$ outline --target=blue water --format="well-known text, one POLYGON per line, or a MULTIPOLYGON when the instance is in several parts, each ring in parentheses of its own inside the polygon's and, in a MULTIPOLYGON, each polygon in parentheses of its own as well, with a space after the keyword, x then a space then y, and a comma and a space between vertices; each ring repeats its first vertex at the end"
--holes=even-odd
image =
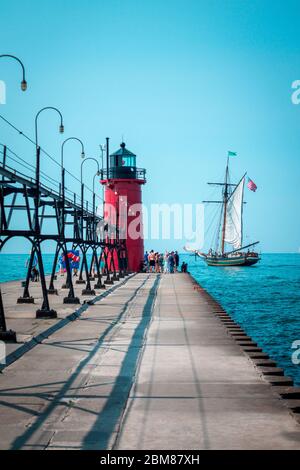
POLYGON ((224 308, 264 350, 285 370, 286 375, 292 376, 296 384, 300 386, 300 366, 292 363, 291 356, 294 350, 290 347, 295 340, 300 340, 300 254, 263 254, 260 264, 252 267, 209 267, 200 259, 195 260, 193 256, 184 255, 180 257, 189 263, 189 270, 196 280, 211 294, 217 299, 224 308))
MULTIPOLYGON (((25 266, 28 258, 28 254, 0 254, 0 282, 15 280, 20 280, 26 277, 27 270, 25 266)), ((52 265, 54 257, 51 253, 43 255, 45 274, 51 274, 52 269, 52 265)))
MULTIPOLYGON (((27 254, 0 254, 0 282, 25 279, 27 271, 26 262, 29 257, 27 254)), ((45 274, 51 274, 54 255, 52 254, 44 254, 43 257, 45 274)), ((87 257, 89 263, 91 259, 91 254, 88 254, 87 257)), ((57 270, 59 270, 59 265, 57 265, 57 270)))
MULTIPOLYGON (((181 262, 183 258, 188 264, 189 270, 196 280, 214 296, 226 310, 263 349, 273 359, 284 369, 286 374, 294 378, 295 384, 300 385, 300 365, 294 365, 291 360, 292 351, 291 346, 293 342, 300 339, 300 254, 264 254, 259 265, 251 267, 219 268, 209 267, 200 259, 195 260, 193 256, 181 255, 181 262)), ((18 255, 0 254, 0 282, 12 280, 24 279, 26 272, 25 263, 29 255, 18 255)), ((48 254, 43 256, 46 274, 51 273, 53 255, 48 254)))

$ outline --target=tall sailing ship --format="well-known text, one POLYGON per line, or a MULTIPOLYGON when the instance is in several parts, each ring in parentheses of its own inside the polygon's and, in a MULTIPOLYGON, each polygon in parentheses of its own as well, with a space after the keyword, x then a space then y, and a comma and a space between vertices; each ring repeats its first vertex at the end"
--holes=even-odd
MULTIPOLYGON (((215 249, 211 248, 207 254, 197 252, 198 255, 202 257, 209 266, 251 266, 257 263, 260 259, 259 254, 254 251, 254 247, 260 242, 256 242, 243 246, 243 217, 244 195, 244 190, 246 179, 246 172, 242 177, 238 184, 231 184, 229 172, 229 156, 235 154, 229 151, 227 162, 224 183, 208 183, 210 184, 222 186, 222 201, 202 201, 205 203, 216 203, 221 204, 221 212, 217 229, 217 239, 215 249)), ((253 181, 249 179, 248 184, 249 189, 256 191, 256 186, 253 181)))

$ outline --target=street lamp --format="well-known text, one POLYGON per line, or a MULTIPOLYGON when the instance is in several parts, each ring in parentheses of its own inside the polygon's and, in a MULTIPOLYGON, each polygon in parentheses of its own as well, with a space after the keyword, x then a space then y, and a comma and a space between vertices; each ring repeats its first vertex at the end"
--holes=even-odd
MULTIPOLYGON (((99 145, 101 152, 101 179, 103 179, 104 175, 103 176, 104 164, 104 151, 106 150, 106 146, 105 144, 101 144, 99 145)), ((102 191, 103 209, 103 217, 104 215, 104 185, 102 185, 102 191)), ((107 173, 107 177, 108 179, 108 175, 107 173)))
POLYGON ((101 152, 101 168, 103 173, 104 163, 104 159, 103 161, 104 156, 104 152, 106 148, 106 145, 105 144, 101 144, 99 145, 101 152))
POLYGON ((95 213, 95 178, 100 176, 101 174, 102 173, 98 170, 95 174, 93 178, 93 213, 95 213))
MULTIPOLYGON (((100 169, 98 160, 96 158, 88 157, 83 160, 81 164, 81 199, 82 213, 83 211, 83 205, 84 193, 83 174, 83 165, 86 161, 91 160, 95 161, 97 165, 97 172, 94 176, 93 181, 93 213, 94 211, 94 202, 95 204, 94 198, 95 200, 94 196, 95 192, 94 193, 95 176, 100 176, 100 169)), ((82 231, 83 229, 83 222, 82 224, 82 231)))
POLYGON ((81 166, 81 186, 83 183, 83 165, 86 161, 91 160, 95 161, 97 165, 98 171, 97 169, 97 173, 96 175, 100 176, 100 169, 98 160, 95 158, 89 157, 87 158, 86 158, 82 161, 81 166))
MULTIPOLYGON (((81 186, 81 237, 83 240, 84 220, 84 215, 83 217, 84 209, 84 193, 83 174, 83 165, 86 161, 91 160, 95 161, 97 165, 97 172, 100 176, 100 169, 98 160, 96 158, 88 157, 83 160, 81 164, 81 180, 80 178, 81 186)), ((86 293, 89 292, 90 288, 90 280, 87 272, 87 286, 85 291, 82 291, 86 293)), ((83 280, 82 279, 82 270, 81 268, 79 279, 75 282, 81 284, 83 280)), ((94 189, 94 179, 93 181, 93 210, 94 208, 95 204, 94 189)), ((95 215, 93 211, 93 212, 93 219, 95 215)), ((85 253, 84 256, 85 258, 85 253)))
POLYGON ((82 152, 81 153, 81 158, 85 158, 85 151, 83 142, 78 138, 76 137, 69 137, 62 143, 61 150, 61 167, 65 166, 64 165, 64 146, 68 141, 73 140, 78 141, 81 145, 82 152))
POLYGON ((27 83, 25 77, 25 69, 23 64, 20 59, 15 56, 7 54, 2 54, 1 56, 0 54, 0 58, 5 57, 11 58, 17 61, 21 66, 22 70, 22 74, 21 89, 22 91, 26 91, 27 89, 27 83))
POLYGON ((73 140, 78 141, 81 145, 81 157, 84 158, 85 156, 84 145, 82 141, 79 138, 75 137, 70 137, 66 139, 65 139, 61 146, 61 187, 60 191, 62 199, 62 231, 63 237, 65 232, 64 218, 65 210, 64 212, 65 196, 65 177, 64 158, 64 147, 67 141, 73 140))
POLYGON ((82 151, 81 152, 81 158, 85 159, 85 154, 84 145, 82 141, 79 138, 75 137, 70 137, 65 140, 64 141, 61 146, 61 179, 62 195, 64 192, 64 176, 65 172, 64 165, 64 147, 67 141, 74 140, 80 143, 82 151))
POLYGON ((35 121, 35 139, 36 147, 38 147, 38 118, 41 113, 46 110, 53 110, 57 112, 59 114, 60 118, 59 132, 61 133, 65 133, 64 132, 63 118, 61 113, 57 108, 53 107, 44 107, 36 114, 35 121))
POLYGON ((99 177, 101 173, 99 170, 95 173, 95 174, 93 178, 93 194, 95 194, 95 178, 98 176, 99 177))
POLYGON ((49 109, 52 110, 56 111, 59 115, 60 117, 60 121, 59 132, 62 133, 64 132, 63 118, 61 113, 57 108, 51 107, 45 107, 38 111, 38 112, 35 117, 35 133, 36 155, 36 183, 37 193, 35 205, 35 224, 36 230, 38 233, 40 229, 39 226, 39 216, 38 218, 39 203, 40 193, 39 195, 40 175, 40 148, 38 144, 38 118, 40 114, 44 111, 49 109))
POLYGON ((100 175, 100 169, 98 160, 96 158, 88 157, 83 160, 81 164, 81 208, 82 214, 81 233, 83 239, 83 218, 84 198, 84 193, 83 174, 83 165, 86 161, 91 160, 95 161, 97 165, 97 172, 93 179, 93 214, 94 216, 95 208, 95 194, 94 190, 95 176, 100 175))

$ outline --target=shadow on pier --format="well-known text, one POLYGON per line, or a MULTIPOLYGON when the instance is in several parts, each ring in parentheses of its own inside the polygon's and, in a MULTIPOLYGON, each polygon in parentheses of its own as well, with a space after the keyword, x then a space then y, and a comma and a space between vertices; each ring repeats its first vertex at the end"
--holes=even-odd
POLYGON ((155 280, 144 306, 140 320, 132 336, 119 372, 115 380, 102 383, 79 385, 75 385, 75 382, 83 371, 107 340, 107 336, 112 330, 123 318, 129 305, 149 279, 148 275, 139 285, 125 303, 117 316, 103 332, 90 352, 86 349, 89 345, 86 339, 80 339, 76 347, 76 340, 72 346, 70 341, 66 341, 66 345, 62 346, 62 343, 56 342, 49 345, 57 348, 64 347, 84 350, 88 354, 79 364, 66 382, 57 381, 41 384, 34 384, 29 386, 6 389, 2 389, 0 393, 0 404, 9 408, 25 412, 36 418, 22 435, 18 436, 11 445, 10 449, 20 449, 40 447, 40 445, 35 446, 35 441, 39 440, 38 436, 44 431, 43 427, 57 407, 62 405, 67 398, 70 402, 74 396, 77 402, 71 407, 97 416, 96 420, 93 425, 86 433, 80 444, 80 448, 85 449, 91 448, 91 441, 94 445, 96 435, 98 448, 106 448, 125 408, 134 378, 145 331, 149 325, 156 292, 159 282, 159 275, 155 280), (23 405, 10 403, 4 399, 9 396, 18 398, 32 396, 50 402, 40 414, 35 410, 23 405), (80 406, 80 398, 86 398, 95 400, 102 398, 107 400, 99 414, 80 406), (114 385, 109 395, 94 394, 84 393, 100 385, 114 385), (83 389, 83 394, 77 394, 78 389, 83 389), (39 389, 35 394, 33 389, 39 389), (45 386, 45 391, 41 390, 45 386), (105 432, 101 430, 105 428, 105 432))

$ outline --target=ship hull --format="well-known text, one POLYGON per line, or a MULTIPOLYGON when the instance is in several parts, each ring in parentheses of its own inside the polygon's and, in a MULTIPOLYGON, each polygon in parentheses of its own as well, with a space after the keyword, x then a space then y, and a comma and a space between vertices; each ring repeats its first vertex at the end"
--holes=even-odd
POLYGON ((256 264, 260 259, 258 256, 250 256, 228 257, 208 257, 208 256, 204 259, 208 266, 225 267, 246 266, 252 266, 256 264))

